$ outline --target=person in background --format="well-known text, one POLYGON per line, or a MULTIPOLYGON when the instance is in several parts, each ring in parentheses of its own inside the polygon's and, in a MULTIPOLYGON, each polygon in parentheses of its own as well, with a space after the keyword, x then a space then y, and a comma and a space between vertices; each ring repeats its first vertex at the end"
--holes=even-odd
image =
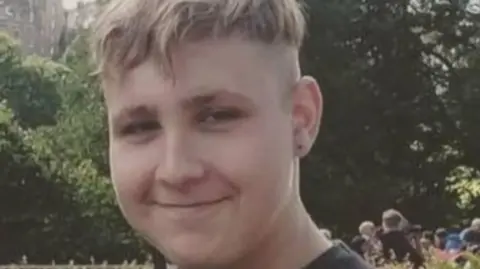
POLYGON ((350 243, 350 245, 351 249, 355 251, 358 255, 364 258, 366 258, 367 247, 366 246, 366 240, 360 235, 356 235, 352 240, 350 243))
POLYGON ((448 233, 446 229, 444 228, 438 228, 435 230, 434 237, 434 246, 435 248, 443 251, 444 249, 445 251, 446 239, 447 235, 448 237, 448 233))
POLYGON ((455 254, 461 252, 464 248, 464 244, 459 234, 453 233, 447 235, 446 240, 445 247, 445 251, 449 253, 453 253, 455 254))
POLYGON ((419 252, 423 254, 423 251, 421 243, 422 233, 422 229, 423 229, 421 225, 415 224, 417 225, 409 225, 407 228, 405 232, 407 233, 407 237, 414 248, 419 252))
POLYGON ((423 265, 424 259, 420 250, 415 249, 409 240, 405 232, 405 226, 406 220, 400 212, 394 209, 388 209, 382 215, 383 234, 379 237, 382 244, 383 256, 387 262, 395 262, 402 263, 408 259, 414 266, 414 268, 418 268, 423 265))
POLYGON ((359 228, 359 232, 361 236, 365 239, 366 245, 366 254, 370 256, 375 256, 380 252, 382 248, 381 243, 379 239, 376 235, 376 229, 375 224, 371 221, 365 221, 360 224, 359 228))
POLYGON ((362 257, 372 264, 377 265, 382 256, 381 253, 382 250, 380 241, 377 236, 377 229, 372 221, 365 221, 360 224, 358 228, 359 234, 355 236, 352 240, 350 244, 353 250, 359 254, 362 257))
POLYGON ((431 250, 434 246, 434 233, 431 231, 427 230, 422 232, 421 243, 422 247, 424 251, 430 252, 431 250))
POLYGON ((373 222, 371 221, 363 221, 359 226, 358 230, 360 235, 368 241, 369 240, 375 237, 375 226, 373 222))
POLYGON ((460 238, 460 236, 455 236, 455 233, 451 234, 447 229, 443 228, 438 228, 435 232, 434 241, 434 245, 433 254, 438 260, 445 261, 452 261, 456 256, 461 247, 458 243, 460 238))
POLYGON ((374 232, 374 224, 370 221, 363 221, 358 228, 359 234, 354 237, 351 242, 352 249, 360 255, 360 256, 365 257, 367 254, 368 250, 368 246, 367 242, 374 232))
POLYGON ((469 247, 469 246, 480 245, 480 218, 476 218, 472 220, 471 225, 471 226, 465 229, 460 235, 460 237, 465 244, 465 245, 469 247))

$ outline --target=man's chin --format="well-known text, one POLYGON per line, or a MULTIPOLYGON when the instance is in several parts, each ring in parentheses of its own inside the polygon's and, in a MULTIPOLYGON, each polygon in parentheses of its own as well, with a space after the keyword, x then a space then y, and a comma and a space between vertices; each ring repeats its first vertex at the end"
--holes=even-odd
POLYGON ((196 268, 194 267, 204 268, 213 267, 214 264, 220 263, 222 254, 217 247, 213 246, 213 242, 209 241, 192 238, 177 238, 162 245, 169 247, 162 248, 162 252, 169 261, 174 264, 189 268, 189 267, 196 268))
POLYGON ((219 262, 217 257, 213 255, 210 255, 198 252, 188 251, 184 249, 178 251, 174 250, 168 251, 165 256, 169 262, 175 265, 186 268, 213 268, 218 267, 219 262))

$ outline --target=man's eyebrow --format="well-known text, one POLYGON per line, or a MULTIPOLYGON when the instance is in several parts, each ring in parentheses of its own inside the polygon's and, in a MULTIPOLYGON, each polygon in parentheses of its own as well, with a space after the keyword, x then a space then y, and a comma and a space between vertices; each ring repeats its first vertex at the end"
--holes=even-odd
POLYGON ((123 108, 116 114, 112 117, 112 121, 114 125, 114 126, 118 126, 121 122, 131 120, 137 118, 153 118, 157 117, 157 112, 156 108, 152 106, 142 105, 134 105, 136 106, 132 106, 123 108))
POLYGON ((191 107, 196 107, 203 106, 211 104, 217 100, 225 98, 238 98, 245 102, 252 103, 251 100, 242 94, 231 91, 224 89, 215 89, 211 90, 199 91, 202 92, 206 92, 206 93, 193 96, 184 100, 181 105, 188 108, 191 107))
MULTIPOLYGON (((245 102, 246 104, 253 105, 253 101, 251 99, 240 93, 235 92, 223 89, 216 89, 212 90, 207 90, 205 94, 200 94, 188 97, 181 101, 182 107, 188 109, 205 106, 209 105, 218 100, 225 98, 238 98, 241 102, 245 102)), ((141 105, 134 105, 127 107, 121 108, 117 113, 113 113, 112 118, 112 125, 115 127, 121 126, 123 122, 139 118, 158 118, 158 110, 156 106, 152 105, 147 105, 143 104, 141 105)))
POLYGON ((197 95, 185 100, 183 103, 185 107, 195 106, 199 106, 206 105, 213 103, 218 97, 219 91, 215 91, 217 92, 212 92, 205 94, 197 95))

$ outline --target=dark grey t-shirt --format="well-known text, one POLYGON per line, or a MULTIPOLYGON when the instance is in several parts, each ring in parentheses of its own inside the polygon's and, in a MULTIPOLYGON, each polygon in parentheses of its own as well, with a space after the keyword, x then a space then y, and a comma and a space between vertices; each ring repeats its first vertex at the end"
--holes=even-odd
POLYGON ((303 269, 374 269, 374 267, 370 265, 356 253, 348 248, 348 247, 337 244, 318 257, 312 262, 307 266, 303 269))

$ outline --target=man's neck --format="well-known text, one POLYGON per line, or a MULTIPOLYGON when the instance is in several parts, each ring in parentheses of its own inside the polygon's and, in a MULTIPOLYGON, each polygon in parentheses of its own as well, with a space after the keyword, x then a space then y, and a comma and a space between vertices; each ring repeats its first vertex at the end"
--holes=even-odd
POLYGON ((306 211, 299 200, 296 205, 289 206, 276 223, 278 223, 265 238, 259 246, 244 259, 236 265, 228 268, 231 269, 259 269, 270 268, 283 269, 302 268, 306 266, 317 257, 327 251, 333 245, 319 230, 306 211))

